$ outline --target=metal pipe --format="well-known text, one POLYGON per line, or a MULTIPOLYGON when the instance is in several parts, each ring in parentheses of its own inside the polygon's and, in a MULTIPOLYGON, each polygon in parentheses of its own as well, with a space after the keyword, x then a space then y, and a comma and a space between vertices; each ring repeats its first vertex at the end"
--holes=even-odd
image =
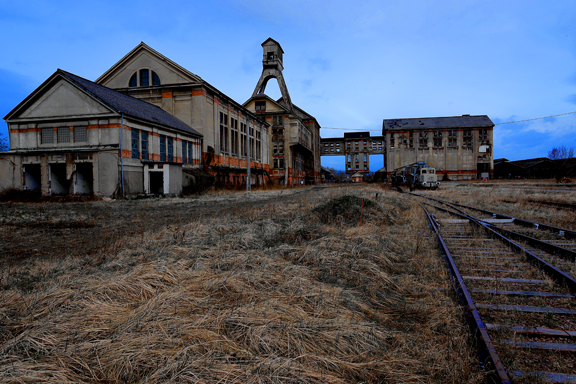
POLYGON ((120 152, 121 172, 121 180, 122 196, 124 199, 125 195, 124 183, 123 164, 123 113, 121 113, 120 142, 120 152))
POLYGON ((250 120, 251 119, 247 118, 247 148, 247 172, 246 185, 246 189, 247 191, 251 191, 251 169, 250 154, 251 156, 250 149, 251 144, 250 139, 250 120))

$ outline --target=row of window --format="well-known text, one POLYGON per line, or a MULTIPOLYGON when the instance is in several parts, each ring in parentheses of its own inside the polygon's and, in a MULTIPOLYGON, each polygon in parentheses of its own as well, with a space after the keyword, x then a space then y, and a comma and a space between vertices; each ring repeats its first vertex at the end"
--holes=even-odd
POLYGON ((73 142, 76 143, 83 143, 87 141, 87 134, 86 127, 58 127, 55 131, 54 128, 41 128, 41 144, 69 143, 73 142))
MULTIPOLYGON (((145 131, 141 131, 136 129, 131 129, 132 147, 132 158, 146 160, 150 160, 149 151, 149 133, 145 131)), ((160 148, 160 162, 174 162, 174 138, 160 134, 159 138, 160 148)), ((182 139, 182 164, 193 164, 193 143, 182 139)))
POLYGON ((251 126, 248 133, 246 124, 240 121, 240 133, 238 130, 238 120, 232 117, 229 118, 226 113, 220 112, 219 114, 220 132, 220 152, 226 154, 230 153, 236 156, 248 156, 247 135, 249 133, 250 156, 260 161, 262 157, 262 145, 261 147, 262 134, 260 130, 256 131, 251 126), (230 135, 230 142, 229 139, 229 133, 230 135))
MULTIPOLYGON (((359 161, 359 154, 355 154, 355 163, 358 163, 359 161)), ((352 156, 353 155, 349 154, 347 156, 347 162, 351 162, 352 156)), ((364 162, 367 162, 368 160, 368 156, 365 152, 364 157, 364 162)))
MULTIPOLYGON (((418 136, 418 148, 428 148, 428 131, 419 131, 418 136)), ((457 130, 447 130, 448 138, 447 146, 453 148, 457 147, 457 130)), ((433 131, 433 147, 443 147, 443 135, 442 131, 433 131)), ((413 148, 414 144, 413 133, 410 131, 408 137, 402 135, 399 139, 399 143, 407 145, 408 148, 413 148)), ((463 147, 468 147, 472 146, 472 130, 468 129, 463 131, 463 147)), ((479 130, 481 140, 487 140, 487 129, 479 130)), ((391 148, 395 148, 395 138, 391 136, 390 143, 391 148)))
POLYGON ((150 79, 152 79, 151 85, 156 86, 162 85, 159 77, 154 71, 147 69, 140 69, 133 74, 130 78, 129 83, 129 87, 136 87, 140 86, 141 87, 150 86, 150 79))

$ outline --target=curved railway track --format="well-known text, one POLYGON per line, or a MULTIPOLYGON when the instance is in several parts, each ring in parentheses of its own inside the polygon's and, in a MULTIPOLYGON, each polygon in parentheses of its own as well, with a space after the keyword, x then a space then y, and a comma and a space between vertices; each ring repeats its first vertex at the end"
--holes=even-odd
MULTIPOLYGON (((490 223, 488 219, 478 219, 453 204, 448 207, 432 206, 431 213, 425 209, 430 225, 437 237, 450 272, 459 301, 464 305, 472 332, 478 343, 481 361, 492 382, 501 383, 544 381, 566 383, 576 381, 576 280, 560 268, 556 267, 545 258, 559 258, 552 250, 536 249, 535 245, 524 245, 524 241, 513 241, 501 227, 510 221, 490 223)), ((491 219, 504 220, 496 215, 490 212, 491 219)))

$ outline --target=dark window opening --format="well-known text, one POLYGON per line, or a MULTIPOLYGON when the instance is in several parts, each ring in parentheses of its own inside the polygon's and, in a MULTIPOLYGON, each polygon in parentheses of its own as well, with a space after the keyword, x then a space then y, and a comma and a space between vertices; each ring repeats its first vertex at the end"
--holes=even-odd
POLYGON ((131 77, 129 83, 129 87, 137 87, 137 73, 134 73, 131 77))
POLYGON ((140 72, 140 86, 149 86, 149 70, 147 69, 142 69, 138 72, 140 72))
POLYGON ((161 83, 158 75, 153 71, 151 71, 152 73, 152 85, 155 86, 161 85, 161 83))
POLYGON ((189 164, 193 164, 192 151, 192 142, 188 142, 188 158, 189 164))
POLYGON ((131 129, 132 149, 132 158, 137 159, 138 159, 140 154, 139 151, 139 144, 140 139, 139 134, 139 130, 135 129, 131 129))
POLYGON ((160 161, 165 162, 166 160, 166 138, 164 135, 160 135, 160 161))
POLYGON ((142 159, 145 160, 149 160, 148 151, 148 132, 144 131, 142 131, 141 134, 141 145, 142 159))
POLYGON ((264 101, 256 101, 255 104, 255 108, 256 112, 262 112, 266 111, 266 102, 264 101))
POLYGON ((40 164, 28 164, 24 166, 24 189, 29 190, 40 190, 41 186, 41 169, 40 164))
POLYGON ((274 60, 274 52, 268 52, 267 55, 267 60, 269 61, 274 60))
POLYGON ((188 163, 187 158, 187 142, 183 140, 182 143, 182 162, 183 164, 187 164, 188 163))
POLYGON ((168 162, 173 162, 173 139, 172 137, 168 137, 167 139, 168 147, 168 162))
POLYGON ((76 163, 76 171, 74 181, 74 192, 82 194, 93 194, 93 164, 88 162, 89 163, 76 163))

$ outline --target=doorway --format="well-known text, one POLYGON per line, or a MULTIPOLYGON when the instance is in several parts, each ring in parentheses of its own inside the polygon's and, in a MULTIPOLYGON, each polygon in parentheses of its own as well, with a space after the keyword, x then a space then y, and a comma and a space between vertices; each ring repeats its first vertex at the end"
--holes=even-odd
POLYGON ((151 194, 160 195, 160 194, 164 194, 164 179, 163 174, 164 174, 161 170, 160 172, 156 171, 150 171, 149 174, 149 180, 150 186, 149 190, 151 194))

